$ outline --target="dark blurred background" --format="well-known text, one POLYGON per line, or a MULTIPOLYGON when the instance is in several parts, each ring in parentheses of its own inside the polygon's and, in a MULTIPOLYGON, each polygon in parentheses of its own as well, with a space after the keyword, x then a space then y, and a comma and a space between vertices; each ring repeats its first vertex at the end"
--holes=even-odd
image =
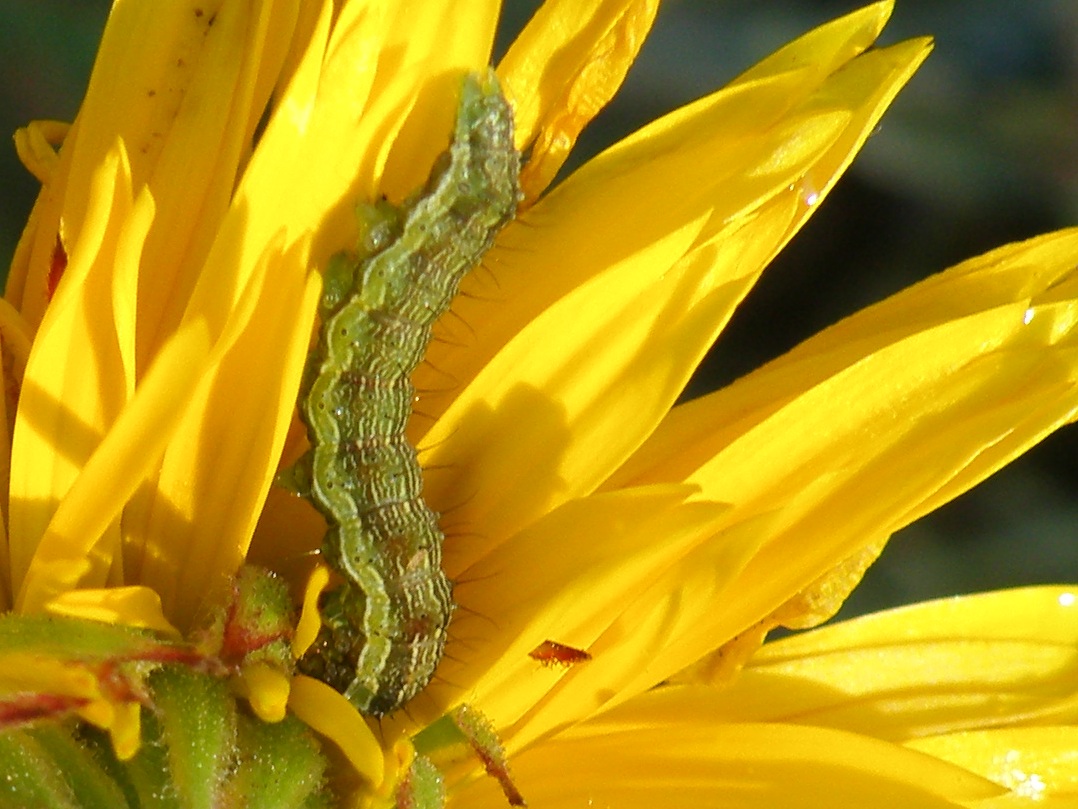
MULTIPOLYGON (((936 37, 936 50, 889 111, 846 177, 754 290, 701 370, 694 393, 716 388, 783 352, 825 326, 932 273, 1004 243, 1078 222, 1078 3, 1063 0, 900 0, 881 43, 927 34, 936 37)), ((847 615, 928 598, 1026 584, 1078 579, 1078 506, 1078 430, 1064 429, 981 486, 900 533, 842 611, 847 615)), ((585 133, 574 158, 578 162, 655 117, 715 89, 800 33, 863 4, 842 0, 666 0, 650 39, 617 98, 585 133)), ((103 0, 1 0, 0 5, 0 133, 36 118, 70 119, 77 110, 109 4, 103 0)), ((0 252, 5 269, 38 186, 20 166, 8 138, 0 152, 0 252)), ((507 0, 500 48, 522 26, 539 2, 507 0)))

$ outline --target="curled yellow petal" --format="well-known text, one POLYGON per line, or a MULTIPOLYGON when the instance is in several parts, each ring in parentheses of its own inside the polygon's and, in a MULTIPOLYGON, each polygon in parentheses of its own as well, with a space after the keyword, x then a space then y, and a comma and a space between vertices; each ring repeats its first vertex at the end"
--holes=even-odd
POLYGON ((497 70, 515 109, 517 147, 530 155, 520 177, 526 205, 538 197, 552 180, 570 152, 581 130, 614 95, 645 39, 658 7, 658 0, 622 0, 616 3, 572 0, 544 3, 509 49, 497 70))
POLYGON ((129 702, 117 706, 114 720, 108 727, 113 749, 119 761, 127 761, 134 757, 138 750, 141 742, 141 714, 142 706, 136 702, 129 702))
POLYGON ((295 715, 317 732, 337 745, 357 772, 373 787, 381 786, 386 773, 386 763, 380 744, 366 723, 347 700, 335 690, 319 681, 302 675, 293 678, 288 705, 295 715))
POLYGON ((148 587, 139 586, 86 589, 72 590, 61 593, 44 605, 45 612, 52 614, 118 624, 155 630, 178 638, 179 633, 165 618, 158 593, 148 587))
POLYGON ((306 585, 300 614, 292 644, 293 655, 298 659, 303 656, 314 642, 321 627, 321 619, 318 607, 318 599, 329 583, 330 575, 329 568, 319 563, 312 571, 306 585))
POLYGON ((55 147, 62 142, 71 128, 67 123, 56 121, 34 121, 15 132, 15 147, 21 162, 42 184, 48 183, 60 163, 55 147))
POLYGON ((279 722, 284 718, 290 693, 291 678, 276 668, 268 665, 258 663, 243 667, 240 677, 241 692, 248 700, 252 709, 259 718, 267 722, 279 722))

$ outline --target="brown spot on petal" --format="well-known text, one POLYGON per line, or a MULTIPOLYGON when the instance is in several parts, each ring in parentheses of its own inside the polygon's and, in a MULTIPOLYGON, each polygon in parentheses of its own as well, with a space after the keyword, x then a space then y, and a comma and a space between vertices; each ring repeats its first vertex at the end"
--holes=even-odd
POLYGON ((66 250, 58 233, 54 246, 50 260, 50 265, 47 280, 47 291, 48 299, 51 300, 66 269, 68 261, 66 250))

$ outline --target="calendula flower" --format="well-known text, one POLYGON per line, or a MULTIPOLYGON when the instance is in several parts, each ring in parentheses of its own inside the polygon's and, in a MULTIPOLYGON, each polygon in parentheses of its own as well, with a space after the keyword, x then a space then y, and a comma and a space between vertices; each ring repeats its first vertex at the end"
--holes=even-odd
POLYGON ((329 791, 363 805, 460 806, 662 805, 741 806, 889 805, 934 807, 1074 796, 1075 597, 1065 586, 1001 593, 885 613, 758 647, 773 626, 811 627, 831 616, 894 531, 983 479, 1075 415, 1078 229, 1054 233, 965 262, 841 323, 724 390, 674 407, 691 372, 767 264, 823 199, 931 45, 924 39, 873 48, 892 5, 880 2, 804 35, 721 90, 655 122, 553 185, 579 131, 615 92, 649 28, 657 2, 546 2, 496 67, 523 156, 521 209, 471 276, 414 378, 421 395, 410 436, 421 449, 429 502, 446 516, 445 571, 456 584, 449 647, 433 681, 405 709, 374 723, 326 684, 292 672, 288 641, 298 655, 316 632, 324 568, 311 565, 327 526, 309 504, 272 483, 304 450, 294 411, 329 256, 359 243, 358 202, 401 202, 423 186, 447 143, 463 77, 487 67, 499 3, 132 2, 114 6, 83 107, 71 128, 40 123, 19 133, 20 154, 42 182, 0 309, 7 392, 5 623, 0 625, 0 681, 7 724, 40 723, 1 735, 0 754, 18 789, 100 797, 60 805, 133 805, 165 789, 194 806, 274 797, 281 806, 328 802, 313 727, 330 762, 329 791), (288 597, 245 561, 286 575, 302 615, 295 626, 288 597), (89 730, 48 723, 69 715, 110 732, 119 764, 89 730))

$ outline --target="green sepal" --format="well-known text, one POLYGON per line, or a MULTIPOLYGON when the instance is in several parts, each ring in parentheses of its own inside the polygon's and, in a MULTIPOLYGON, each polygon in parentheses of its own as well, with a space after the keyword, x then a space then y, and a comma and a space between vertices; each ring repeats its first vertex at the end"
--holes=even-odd
POLYGON ((413 760, 408 772, 397 790, 396 801, 398 809, 444 809, 446 796, 444 781, 442 774, 428 758, 418 755, 413 760))
POLYGON ((172 666, 155 673, 151 680, 154 708, 142 711, 143 742, 133 760, 122 762, 115 758, 107 733, 72 722, 49 722, 29 729, 0 731, 0 809, 199 809, 218 806, 233 809, 331 809, 338 804, 326 788, 326 761, 311 731, 293 716, 273 725, 236 710, 236 701, 219 678, 172 666))
MULTIPOLYGON (((51 659, 98 678, 103 686, 121 690, 122 701, 141 701, 141 743, 132 760, 118 761, 108 734, 87 724, 61 718, 87 701, 84 697, 13 690, 6 701, 0 699, 0 759, 0 809, 217 809, 326 809, 337 804, 324 786, 326 763, 311 731, 292 716, 272 725, 253 717, 229 686, 249 663, 268 664, 290 674, 293 609, 285 583, 268 571, 249 566, 236 575, 230 601, 196 643, 172 641, 145 630, 77 619, 36 616, 0 617, 0 656, 29 657, 31 672, 34 658, 51 659)), ((18 675, 18 666, 10 664, 11 677, 18 675)))
POLYGON ((242 807, 246 809, 328 809, 331 805, 328 794, 324 791, 326 762, 306 725, 293 717, 286 717, 282 722, 269 724, 241 714, 238 735, 240 763, 228 786, 228 793, 224 805, 242 807))
POLYGON ((65 775, 79 801, 78 805, 87 809, 122 809, 129 806, 128 797, 99 758, 91 748, 81 743, 74 731, 75 722, 44 723, 26 732, 35 738, 65 775))
POLYGON ((120 788, 99 765, 90 751, 78 743, 71 733, 70 725, 56 723, 25 730, 8 730, 0 735, 0 809, 127 809, 130 805, 120 788))
POLYGON ((30 653, 61 660, 88 662, 103 662, 145 660, 157 662, 183 662, 192 655, 190 647, 182 642, 167 640, 149 630, 116 624, 60 616, 5 614, 0 615, 0 655, 7 653, 30 653))
POLYGON ((233 581, 230 603, 219 611, 200 644, 205 654, 217 658, 227 666, 237 666, 256 662, 267 663, 286 673, 292 673, 293 662, 290 645, 294 624, 294 612, 287 587, 282 579, 266 569, 254 566, 244 566, 233 581))
MULTIPOLYGON (((121 772, 116 779, 136 795, 135 805, 143 809, 182 809, 177 792, 172 783, 169 751, 163 739, 161 724, 152 711, 143 710, 141 719, 142 731, 142 740, 137 754, 128 762, 118 762, 112 759, 121 772)), ((93 735, 99 738, 102 734, 94 730, 93 735)), ((102 744, 107 745, 108 741, 103 739, 102 744)), ((111 745, 106 750, 111 753, 111 745)))
POLYGON ((214 809, 220 805, 219 796, 222 785, 236 759, 236 703, 225 681, 178 667, 168 667, 155 672, 151 679, 153 711, 160 725, 160 737, 166 749, 171 784, 183 809, 214 809))
MULTIPOLYGON (((147 760, 140 768, 142 786, 154 786, 159 794, 161 785, 153 785, 144 777, 153 772, 164 772, 170 781, 166 790, 179 798, 176 806, 186 809, 209 809, 225 806, 247 809, 325 809, 332 805, 323 791, 326 763, 320 749, 307 727, 292 716, 278 723, 267 723, 237 710, 236 700, 223 680, 181 668, 167 668, 155 673, 151 680, 154 707, 146 728, 157 732, 156 739, 146 738, 136 760, 146 752, 147 760), (166 761, 160 761, 164 750, 166 761)), ((140 789, 143 799, 141 805, 147 806, 145 793, 140 789)), ((171 804, 165 802, 161 809, 170 809, 171 804)))
POLYGON ((483 765, 488 775, 497 780, 510 806, 526 806, 525 801, 512 779, 504 749, 493 725, 483 713, 469 705, 463 704, 427 727, 412 739, 417 753, 436 758, 438 752, 463 744, 468 746, 483 765))
POLYGON ((144 701, 147 692, 146 679, 159 666, 172 663, 195 667, 206 665, 205 656, 191 644, 165 637, 145 629, 71 617, 6 613, 0 616, 0 682, 3 686, 0 698, 0 729, 19 727, 41 719, 67 717, 93 699, 78 682, 87 675, 97 680, 101 691, 110 695, 116 701, 144 701), (58 663, 72 675, 69 684, 53 683, 54 692, 48 691, 38 676, 37 661, 58 663))
MULTIPOLYGON (((140 803, 138 794, 129 775, 129 762, 120 762, 115 755, 112 740, 108 733, 87 723, 71 720, 74 727, 72 736, 88 753, 94 762, 106 776, 113 781, 126 798, 126 806, 131 807, 142 807, 147 804, 140 803)), ((145 718, 153 718, 144 710, 140 719, 142 738, 147 736, 145 718)), ((119 802, 116 806, 124 806, 119 802)))
POLYGON ((58 765, 30 732, 16 730, 0 733, 0 770, 5 774, 0 783, 0 807, 16 809, 27 806, 34 806, 43 809, 67 809, 79 806, 71 786, 58 765))

